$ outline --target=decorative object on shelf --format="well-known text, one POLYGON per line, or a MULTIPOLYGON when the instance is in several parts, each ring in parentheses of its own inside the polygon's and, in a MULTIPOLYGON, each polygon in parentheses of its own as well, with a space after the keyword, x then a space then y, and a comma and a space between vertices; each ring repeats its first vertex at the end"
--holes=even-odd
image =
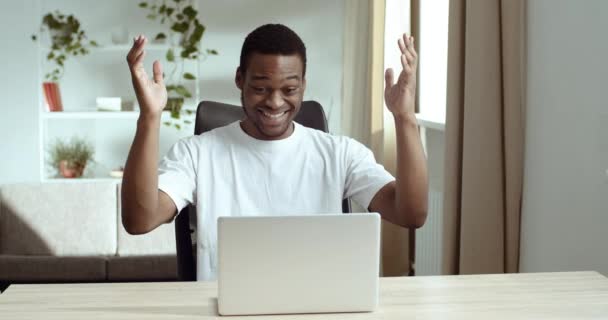
POLYGON ((158 42, 165 41, 169 38, 171 47, 167 50, 166 59, 170 63, 171 71, 166 81, 169 98, 165 110, 171 111, 171 119, 163 123, 181 130, 182 124, 191 124, 195 110, 183 107, 185 99, 193 97, 184 82, 196 80, 196 75, 184 71, 185 61, 203 61, 210 55, 218 55, 217 51, 213 49, 201 50, 201 41, 206 28, 199 20, 197 11, 193 6, 193 0, 174 0, 172 1, 145 1, 139 3, 139 7, 148 10, 148 18, 152 20, 159 20, 161 24, 169 23, 169 37, 162 32, 157 34, 153 41, 158 42), (188 117, 181 119, 184 112, 188 117))
POLYGON ((97 97, 96 100, 96 106, 98 111, 121 111, 122 107, 121 98, 119 97, 97 97))
POLYGON ((80 21, 72 15, 66 15, 57 10, 57 11, 44 15, 40 29, 39 35, 32 35, 32 40, 36 41, 41 33, 46 33, 51 36, 50 50, 46 57, 50 61, 56 65, 54 69, 45 75, 45 78, 53 82, 58 82, 64 74, 64 67, 67 57, 72 56, 83 56, 89 53, 89 47, 94 47, 98 46, 96 42, 92 40, 88 41, 85 31, 81 29, 80 21))
POLYGON ((114 178, 122 178, 123 176, 124 171, 124 167, 122 166, 119 167, 114 169, 109 172, 110 176, 114 178))
POLYGON ((128 44, 129 40, 129 33, 127 27, 123 25, 119 25, 112 28, 111 35, 111 40, 113 44, 118 45, 123 45, 128 44))
POLYGON ((135 107, 135 104, 133 100, 129 100, 123 99, 121 102, 121 110, 123 111, 127 111, 131 112, 134 111, 135 107))
POLYGON ((46 108, 47 111, 54 112, 63 111, 63 109, 60 92, 59 88, 59 84, 56 82, 43 82, 43 90, 46 108))
POLYGON ((68 143, 58 139, 50 146, 49 153, 49 165, 53 168, 57 169, 59 175, 65 178, 77 178, 82 176, 88 162, 93 162, 94 149, 86 140, 74 136, 68 143))

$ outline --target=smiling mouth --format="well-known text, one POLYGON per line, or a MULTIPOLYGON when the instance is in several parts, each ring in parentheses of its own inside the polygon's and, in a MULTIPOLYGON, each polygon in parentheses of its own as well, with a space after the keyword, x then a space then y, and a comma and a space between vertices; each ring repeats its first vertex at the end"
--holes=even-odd
POLYGON ((287 116, 288 111, 285 111, 277 113, 271 113, 258 109, 258 110, 263 116, 265 118, 272 120, 277 120, 282 119, 286 114, 287 116))

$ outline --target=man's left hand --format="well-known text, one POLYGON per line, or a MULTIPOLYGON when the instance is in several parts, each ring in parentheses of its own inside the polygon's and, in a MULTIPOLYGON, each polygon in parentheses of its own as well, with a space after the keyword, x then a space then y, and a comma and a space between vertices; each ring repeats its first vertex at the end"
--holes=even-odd
POLYGON ((394 83, 394 74, 392 68, 387 69, 385 73, 385 101, 388 108, 395 117, 400 117, 415 116, 416 75, 417 65, 417 54, 414 47, 414 38, 403 33, 403 37, 398 40, 398 45, 401 52, 400 60, 403 68, 397 79, 397 83, 394 83))

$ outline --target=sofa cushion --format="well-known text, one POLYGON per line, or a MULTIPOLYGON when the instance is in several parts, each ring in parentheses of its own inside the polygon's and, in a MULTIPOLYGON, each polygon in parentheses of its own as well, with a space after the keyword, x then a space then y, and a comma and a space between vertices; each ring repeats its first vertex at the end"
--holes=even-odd
POLYGON ((117 226, 116 222, 117 212, 116 184, 112 182, 98 183, 64 183, 56 182, 50 183, 3 185, 0 189, 0 254, 31 255, 81 256, 114 255, 117 250, 117 226))
MULTIPOLYGON (((137 235, 132 235, 127 232, 122 224, 120 206, 119 206, 117 218, 118 232, 118 241, 117 256, 137 256, 152 255, 156 256, 165 255, 176 255, 176 247, 174 225, 173 223, 162 225, 147 234, 137 235)), ((118 197, 120 201, 121 186, 119 184, 118 189, 118 197)))
POLYGON ((174 255, 168 256, 156 256, 134 257, 108 257, 108 280, 111 281, 164 280, 177 280, 177 261, 174 255))
POLYGON ((107 276, 107 259, 104 257, 64 257, 42 256, 26 256, 0 255, 0 281, 17 282, 72 282, 95 281, 105 281, 107 276))

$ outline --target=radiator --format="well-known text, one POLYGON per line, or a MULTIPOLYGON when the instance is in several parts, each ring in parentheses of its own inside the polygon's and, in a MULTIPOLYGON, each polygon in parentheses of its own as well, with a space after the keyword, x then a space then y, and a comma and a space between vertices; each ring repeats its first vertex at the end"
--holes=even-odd
POLYGON ((441 275, 442 253, 442 245, 443 207, 443 192, 436 190, 429 190, 429 197, 428 216, 426 222, 422 228, 416 230, 415 237, 415 275, 441 275))

